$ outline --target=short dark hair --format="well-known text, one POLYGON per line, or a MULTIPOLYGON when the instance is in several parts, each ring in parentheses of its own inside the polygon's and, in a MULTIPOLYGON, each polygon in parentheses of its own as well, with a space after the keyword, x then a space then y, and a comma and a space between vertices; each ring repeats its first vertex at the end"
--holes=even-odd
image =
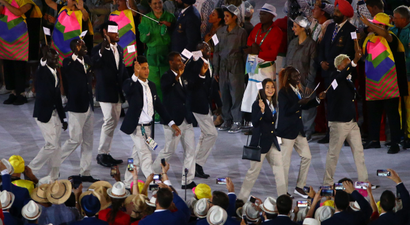
POLYGON ((350 198, 348 193, 344 191, 338 190, 337 189, 334 202, 337 209, 342 210, 347 210, 350 204, 350 198))
POLYGON ((380 198, 380 205, 383 209, 383 210, 387 212, 392 211, 395 206, 395 195, 389 190, 385 190, 382 194, 380 198))
POLYGON ((281 214, 288 215, 292 208, 292 199, 286 194, 279 196, 276 201, 277 209, 278 209, 278 213, 281 214))
POLYGON ((366 3, 367 6, 372 7, 376 6, 378 8, 382 10, 384 9, 384 4, 382 0, 367 0, 366 3))
POLYGON ((137 56, 137 62, 140 64, 147 63, 147 58, 144 56, 137 56))
POLYGON ((349 178, 345 178, 347 177, 341 179, 337 182, 340 183, 342 183, 346 181, 347 181, 353 184, 353 181, 349 178))
POLYGON ((229 206, 229 198, 227 194, 223 192, 219 191, 214 191, 212 195, 212 203, 213 205, 217 205, 224 209, 225 210, 227 210, 229 206))
POLYGON ((81 39, 78 38, 73 39, 70 43, 70 49, 74 52, 76 48, 78 41, 79 40, 81 39))
POLYGON ((116 22, 112 21, 107 21, 101 25, 99 29, 99 30, 102 36, 104 34, 103 30, 105 29, 108 33, 108 26, 110 25, 114 26, 118 26, 118 24, 116 22))
POLYGON ((170 207, 173 200, 173 195, 171 191, 167 188, 160 188, 157 192, 157 201, 160 206, 165 209, 168 209, 170 207))
POLYGON ((169 53, 168 56, 168 61, 173 61, 174 60, 176 56, 180 56, 180 53, 175 51, 173 51, 169 53))

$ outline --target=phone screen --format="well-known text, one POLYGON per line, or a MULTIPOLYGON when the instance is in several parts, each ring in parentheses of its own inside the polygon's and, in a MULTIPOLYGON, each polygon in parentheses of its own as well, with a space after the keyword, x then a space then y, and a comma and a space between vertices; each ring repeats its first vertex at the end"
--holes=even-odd
POLYGON ((362 182, 356 181, 355 184, 355 189, 360 189, 367 190, 367 188, 369 184, 368 182, 362 182))
POLYGON ((254 196, 250 196, 249 200, 251 203, 255 203, 256 199, 254 196))
POLYGON ((154 174, 153 179, 155 184, 161 183, 161 174, 154 174))
POLYGON ((226 184, 226 178, 217 178, 216 180, 216 184, 220 184, 221 185, 226 184))
POLYGON ((128 163, 127 167, 128 171, 133 171, 134 169, 134 162, 133 158, 128 158, 128 162, 127 165, 128 163))
POLYGON ((333 196, 333 190, 331 189, 322 189, 321 192, 321 196, 333 196))
POLYGON ((305 193, 309 193, 310 191, 310 187, 306 186, 305 185, 303 189, 305 193))
POLYGON ((302 207, 307 207, 308 205, 308 201, 307 200, 303 200, 301 201, 297 201, 297 205, 300 209, 302 207))
POLYGON ((345 190, 345 189, 342 183, 335 183, 334 185, 334 189, 337 190, 345 190))
POLYGON ((377 176, 381 176, 386 177, 387 176, 391 176, 390 172, 386 170, 377 170, 377 176))
POLYGON ((111 166, 110 175, 112 176, 116 175, 116 168, 114 165, 112 168, 111 166))
POLYGON ((320 186, 320 189, 323 189, 321 190, 326 189, 332 189, 332 186, 320 186))

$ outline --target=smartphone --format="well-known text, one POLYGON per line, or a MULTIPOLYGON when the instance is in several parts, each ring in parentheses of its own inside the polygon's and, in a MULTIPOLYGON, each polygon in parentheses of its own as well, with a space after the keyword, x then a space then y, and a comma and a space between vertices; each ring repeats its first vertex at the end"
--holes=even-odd
POLYGON ((303 190, 305 193, 309 193, 310 191, 310 187, 306 186, 304 186, 303 190))
POLYGON ((216 184, 217 184, 221 185, 226 184, 226 178, 217 178, 216 180, 216 184))
POLYGON ((334 183, 334 189, 337 190, 345 190, 344 185, 343 187, 343 183, 334 183))
POLYGON ((389 171, 381 169, 380 169, 378 170, 377 171, 377 176, 383 176, 381 177, 391 176, 391 173, 389 171))
POLYGON ((353 184, 355 185, 355 189, 360 189, 367 190, 367 188, 369 185, 369 183, 367 182, 361 182, 357 181, 353 184))
POLYGON ((153 179, 154 183, 156 184, 161 183, 161 174, 154 174, 153 179))
POLYGON ((328 189, 333 189, 332 186, 320 186, 319 190, 320 189, 323 189, 321 190, 328 189))
POLYGON ((308 200, 300 200, 302 201, 297 201, 297 205, 299 208, 303 207, 307 207, 308 205, 308 200))
POLYGON ((128 158, 128 160, 127 165, 128 163, 127 167, 128 171, 133 171, 134 169, 134 162, 133 158, 128 158))
POLYGON ((249 198, 249 202, 254 203, 255 203, 256 199, 254 196, 250 196, 249 198))
POLYGON ((149 188, 150 191, 155 190, 159 190, 159 186, 156 184, 151 184, 150 183, 149 188))
POLYGON ((162 158, 161 160, 161 164, 165 167, 166 165, 165 158, 162 158))
POLYGON ((116 175, 116 166, 112 166, 110 172, 111 177, 114 177, 112 176, 116 175))
POLYGON ((246 225, 248 223, 246 215, 243 215, 242 217, 246 225))
POLYGON ((322 189, 320 195, 323 196, 333 196, 334 194, 334 193, 333 189, 322 189))

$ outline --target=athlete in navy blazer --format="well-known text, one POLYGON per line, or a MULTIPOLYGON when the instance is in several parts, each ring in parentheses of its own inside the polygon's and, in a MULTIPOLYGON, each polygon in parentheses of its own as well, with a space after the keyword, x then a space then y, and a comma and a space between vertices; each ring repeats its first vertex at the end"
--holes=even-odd
POLYGON ((17 218, 21 218, 21 210, 24 206, 24 205, 28 203, 31 199, 30 195, 27 189, 25 188, 14 185, 11 182, 11 175, 7 174, 1 176, 2 180, 2 185, 1 190, 5 190, 14 194, 15 198, 14 202, 10 210, 11 215, 16 217, 17 218))
POLYGON ((195 51, 197 45, 201 40, 200 25, 201 27, 201 17, 197 9, 192 5, 195 1, 191 4, 181 3, 185 6, 181 7, 184 8, 180 14, 177 19, 176 26, 173 32, 171 39, 171 47, 172 51, 176 51, 181 53, 185 48, 190 51, 195 51))
POLYGON ((108 225, 108 222, 101 220, 95 217, 89 217, 85 218, 83 220, 74 222, 69 225, 108 225))

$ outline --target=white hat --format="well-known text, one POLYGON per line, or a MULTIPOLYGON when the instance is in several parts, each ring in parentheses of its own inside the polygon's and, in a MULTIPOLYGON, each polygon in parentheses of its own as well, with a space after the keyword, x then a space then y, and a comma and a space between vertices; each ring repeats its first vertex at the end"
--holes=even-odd
POLYGON ((227 10, 233 14, 237 16, 239 15, 240 11, 235 5, 231 4, 227 6, 222 6, 222 8, 227 10))
POLYGON ((289 19, 293 22, 297 24, 301 27, 307 29, 310 25, 310 23, 306 17, 302 16, 297 16, 294 20, 291 18, 289 19))
POLYGON ((309 211, 310 207, 308 205, 307 207, 301 208, 300 209, 297 214, 296 217, 297 215, 297 221, 302 221, 304 220, 306 216, 308 211, 309 211))
POLYGON ((243 216, 244 214, 248 220, 252 222, 257 222, 259 219, 259 211, 255 208, 251 202, 246 202, 243 207, 242 212, 243 216))
POLYGON ((122 182, 116 182, 113 186, 113 187, 108 189, 107 192, 107 193, 111 198, 122 199, 128 197, 130 195, 129 191, 125 189, 125 184, 122 182))
POLYGON ((254 8, 250 2, 246 1, 243 2, 243 3, 245 7, 245 17, 250 17, 252 16, 254 12, 254 8))
POLYGON ((9 174, 13 174, 14 173, 14 169, 13 167, 8 160, 3 158, 2 160, 1 158, 1 161, 5 166, 9 174))
POLYGON ((42 208, 36 203, 32 200, 30 200, 22 209, 22 215, 25 219, 30 220, 35 220, 40 216, 42 212, 42 208))
POLYGON ((350 208, 355 211, 360 211, 360 206, 357 201, 353 201, 355 202, 350 202, 350 208))
POLYGON ((209 210, 207 214, 207 221, 209 225, 221 225, 225 223, 227 219, 227 212, 222 208, 220 206, 214 205, 209 210))
POLYGON ((38 181, 37 187, 41 186, 43 184, 50 184, 52 183, 51 178, 50 176, 46 176, 42 178, 38 181))
POLYGON ((209 198, 203 198, 199 200, 198 200, 193 208, 195 209, 193 210, 196 217, 200 218, 204 218, 206 217, 208 212, 210 208, 209 198))
POLYGON ((321 222, 322 222, 327 219, 333 216, 335 209, 333 207, 327 206, 322 206, 318 208, 315 213, 315 218, 321 222))
POLYGON ((265 200, 261 206, 260 206, 262 210, 266 213, 271 214, 277 214, 276 210, 275 212, 276 201, 273 197, 269 197, 266 199, 265 200))
POLYGON ((15 195, 12 193, 5 190, 4 189, 1 193, 0 191, 0 200, 3 211, 4 210, 11 208, 15 199, 15 195))
POLYGON ((275 17, 277 16, 276 9, 273 5, 266 3, 265 3, 260 10, 261 11, 269 13, 275 16, 275 17))
POLYGON ((305 218, 303 222, 303 225, 319 225, 321 224, 318 220, 311 218, 305 218))
POLYGON ((149 201, 145 200, 145 203, 150 206, 156 208, 156 198, 157 200, 156 196, 157 192, 155 189, 152 193, 152 196, 149 201))

